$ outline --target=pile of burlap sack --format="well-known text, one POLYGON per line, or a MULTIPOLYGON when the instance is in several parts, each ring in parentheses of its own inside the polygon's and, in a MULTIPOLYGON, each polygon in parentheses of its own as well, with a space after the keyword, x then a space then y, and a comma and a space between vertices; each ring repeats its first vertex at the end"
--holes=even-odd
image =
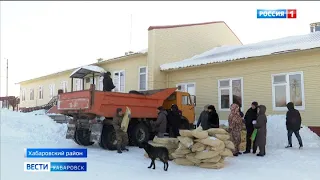
MULTIPOLYGON (((246 134, 246 129, 245 125, 243 125, 241 133, 241 143, 239 147, 240 151, 245 151, 246 149, 246 136, 247 132, 246 134)), ((220 129, 221 128, 227 131, 229 127, 225 125, 220 125, 220 129)))
MULTIPOLYGON (((154 137, 153 141, 148 143, 155 147, 165 147, 167 148, 169 152, 169 157, 171 161, 173 159, 172 154, 179 146, 179 140, 176 138, 160 138, 154 137)), ((146 153, 143 155, 148 158, 148 154, 146 153)))
POLYGON ((178 137, 179 142, 178 147, 171 155, 173 157, 176 164, 190 166, 198 166, 202 168, 219 169, 224 167, 224 161, 226 157, 232 157, 233 155, 232 150, 234 150, 234 144, 230 140, 230 135, 225 129, 221 128, 214 128, 203 131, 201 127, 194 130, 180 130, 180 135, 182 135, 178 137))

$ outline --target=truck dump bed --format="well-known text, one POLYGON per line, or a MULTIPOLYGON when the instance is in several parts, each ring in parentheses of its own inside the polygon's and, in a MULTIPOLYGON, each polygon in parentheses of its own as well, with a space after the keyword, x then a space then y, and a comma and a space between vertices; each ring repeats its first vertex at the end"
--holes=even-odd
POLYGON ((89 90, 79 91, 60 94, 58 100, 57 105, 57 109, 59 113, 64 114, 72 114, 82 112, 80 113, 94 114, 105 117, 109 118, 114 116, 117 108, 122 108, 124 111, 127 105, 131 110, 131 118, 157 118, 157 113, 156 108, 162 105, 165 100, 173 93, 175 92, 176 88, 171 88, 156 90, 145 91, 141 92, 135 91, 128 93, 109 92, 97 91, 93 87, 89 90))

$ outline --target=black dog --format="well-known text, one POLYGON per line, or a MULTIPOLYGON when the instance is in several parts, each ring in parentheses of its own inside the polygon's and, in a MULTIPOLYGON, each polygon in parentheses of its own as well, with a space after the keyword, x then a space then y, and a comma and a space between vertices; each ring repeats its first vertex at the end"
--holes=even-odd
POLYGON ((164 171, 167 171, 168 169, 169 163, 168 165, 169 157, 169 153, 167 148, 165 147, 155 147, 151 145, 147 142, 142 142, 139 146, 139 148, 144 148, 144 149, 147 153, 149 158, 152 160, 150 166, 147 168, 151 168, 153 164, 153 169, 155 169, 155 161, 158 157, 164 164, 164 171))

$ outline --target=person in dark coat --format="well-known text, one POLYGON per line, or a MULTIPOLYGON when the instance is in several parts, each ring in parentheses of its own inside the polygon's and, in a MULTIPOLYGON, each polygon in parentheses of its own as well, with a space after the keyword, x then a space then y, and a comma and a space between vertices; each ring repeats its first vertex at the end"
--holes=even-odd
POLYGON ((150 123, 153 129, 157 134, 158 139, 159 138, 163 138, 165 133, 166 133, 167 123, 167 116, 168 114, 165 109, 161 106, 157 108, 158 116, 156 121, 150 121, 150 123))
POLYGON ((208 108, 208 116, 209 128, 219 128, 219 117, 214 106, 212 105, 211 104, 208 108))
POLYGON ((103 84, 103 91, 111 92, 115 87, 113 83, 111 76, 110 78, 111 74, 110 72, 106 72, 108 73, 104 73, 103 84))
POLYGON ((180 113, 177 105, 174 104, 172 105, 167 117, 168 117, 169 134, 170 137, 177 138, 175 137, 180 136, 179 132, 179 128, 181 123, 181 115, 180 113))
POLYGON ((287 148, 291 148, 292 146, 292 134, 294 133, 298 141, 300 146, 299 148, 302 148, 303 146, 302 139, 299 133, 299 131, 301 128, 301 116, 299 112, 299 111, 294 108, 294 104, 291 102, 290 101, 287 105, 288 110, 286 114, 286 125, 288 133, 287 135, 288 137, 288 146, 285 147, 287 148))
MULTIPOLYGON (((252 102, 251 106, 247 111, 244 117, 245 124, 246 128, 246 151, 242 153, 246 154, 251 152, 252 144, 251 137, 254 130, 254 127, 252 123, 255 119, 256 121, 258 116, 257 111, 258 103, 256 102, 252 102)), ((255 153, 255 149, 253 149, 253 153, 255 153)))
POLYGON ((201 126, 204 130, 209 129, 208 118, 208 107, 210 106, 209 104, 204 106, 204 110, 201 113, 198 119, 197 123, 197 127, 199 127, 201 124, 201 126))
POLYGON ((261 157, 265 156, 266 153, 265 148, 266 144, 267 128, 267 118, 265 112, 266 114, 266 106, 262 105, 261 105, 259 106, 258 107, 258 117, 256 121, 255 120, 252 122, 254 126, 255 129, 257 129, 257 133, 255 141, 255 147, 256 145, 259 149, 259 153, 256 155, 261 157))

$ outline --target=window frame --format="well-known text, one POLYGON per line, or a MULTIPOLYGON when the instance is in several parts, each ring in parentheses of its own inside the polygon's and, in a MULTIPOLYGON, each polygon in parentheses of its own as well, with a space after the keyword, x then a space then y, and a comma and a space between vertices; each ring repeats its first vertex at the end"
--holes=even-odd
POLYGON ((138 87, 139 91, 147 91, 148 89, 148 66, 140 66, 138 69, 138 75, 139 73, 138 78, 138 87), (141 79, 141 75, 142 75, 145 74, 146 76, 146 86, 145 90, 141 90, 140 87, 141 79), (146 72, 145 73, 141 73, 140 70, 143 68, 147 69, 146 70, 146 72))
POLYGON ((55 88, 55 84, 53 83, 51 84, 49 84, 49 99, 53 98, 55 93, 54 94, 55 88), (52 92, 52 93, 51 94, 51 92, 52 92))
POLYGON ((26 88, 22 88, 21 91, 21 100, 22 102, 26 101, 26 88))
POLYGON ((118 80, 119 82, 118 81, 119 87, 119 91, 114 91, 114 89, 111 91, 116 92, 124 93, 126 92, 126 71, 124 69, 122 70, 113 71, 113 78, 112 78, 114 82, 114 79, 116 73, 117 73, 121 74, 119 73, 124 72, 124 83, 123 88, 124 86, 124 91, 122 92, 121 89, 121 80, 120 75, 118 80))
POLYGON ((35 99, 35 95, 34 88, 29 88, 29 99, 30 101, 34 101, 35 99), (31 91, 32 89, 33 95, 32 97, 31 95, 31 91), (32 98, 31 100, 31 96, 32 98))
POLYGON ((304 76, 303 71, 297 71, 295 72, 289 72, 283 73, 271 74, 271 81, 272 97, 272 101, 273 111, 287 111, 287 107, 276 107, 275 96, 275 87, 278 86, 286 86, 286 103, 290 102, 291 97, 290 96, 290 84, 289 79, 290 75, 295 75, 299 74, 301 77, 301 90, 302 106, 296 106, 294 107, 298 110, 305 110, 305 93, 304 80, 304 76), (286 79, 286 83, 282 83, 274 84, 274 77, 277 76, 283 76, 281 75, 285 75, 286 79))
POLYGON ((61 87, 64 93, 68 92, 68 81, 65 80, 61 82, 61 86, 63 87, 61 87), (66 92, 65 90, 66 88, 66 92), (64 90, 64 88, 65 88, 65 89, 64 90))
POLYGON ((38 99, 41 100, 44 98, 43 92, 44 92, 43 86, 41 84, 38 88, 38 99), (40 94, 40 92, 41 92, 41 93, 40 94), (40 95, 41 95, 41 96, 40 97, 40 95))
POLYGON ((241 82, 241 105, 242 103, 241 111, 243 111, 244 107, 244 84, 243 77, 234 77, 232 78, 218 79, 217 83, 218 89, 218 103, 219 111, 223 111, 228 112, 230 111, 230 107, 228 108, 222 108, 221 105, 221 90, 229 90, 229 100, 230 102, 229 107, 232 103, 233 105, 233 100, 232 85, 232 81, 235 80, 240 80, 241 82), (220 81, 226 81, 228 80, 229 82, 229 87, 220 87, 220 81))

